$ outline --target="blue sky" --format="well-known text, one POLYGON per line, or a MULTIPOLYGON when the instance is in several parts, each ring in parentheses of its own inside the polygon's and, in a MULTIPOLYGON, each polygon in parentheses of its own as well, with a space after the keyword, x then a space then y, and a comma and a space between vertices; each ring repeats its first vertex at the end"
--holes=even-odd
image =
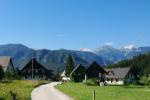
POLYGON ((107 43, 113 44, 114 47, 120 47, 126 45, 132 44, 136 46, 150 46, 150 0, 1 0, 0 3, 0 44, 17 43, 21 43, 33 48, 62 49, 60 48, 70 49, 89 48, 94 49, 107 43))

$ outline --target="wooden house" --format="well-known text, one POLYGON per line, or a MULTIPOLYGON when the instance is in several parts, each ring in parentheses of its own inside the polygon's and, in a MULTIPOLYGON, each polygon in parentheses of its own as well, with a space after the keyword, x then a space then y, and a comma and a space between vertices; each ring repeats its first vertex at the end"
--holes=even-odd
POLYGON ((82 82, 84 80, 85 76, 85 70, 86 70, 84 66, 80 64, 76 67, 75 67, 73 71, 71 72, 70 77, 73 77, 73 80, 76 82, 82 82))
POLYGON ((100 81, 103 82, 104 80, 104 76, 106 72, 100 65, 95 62, 93 62, 86 71, 85 73, 87 78, 98 78, 99 79, 100 77, 100 81))
POLYGON ((10 56, 0 56, 0 65, 5 73, 6 72, 14 73, 15 71, 14 67, 13 62, 10 56))
POLYGON ((34 59, 31 59, 21 70, 20 72, 22 77, 24 78, 22 79, 52 79, 53 75, 53 71, 48 69, 49 68, 44 67, 43 65, 36 61, 38 60, 34 59))
POLYGON ((129 83, 133 82, 135 78, 133 73, 132 72, 131 68, 129 67, 125 68, 119 68, 105 69, 107 73, 105 76, 105 80, 107 80, 105 82, 109 85, 123 85, 125 80, 126 81, 129 83))

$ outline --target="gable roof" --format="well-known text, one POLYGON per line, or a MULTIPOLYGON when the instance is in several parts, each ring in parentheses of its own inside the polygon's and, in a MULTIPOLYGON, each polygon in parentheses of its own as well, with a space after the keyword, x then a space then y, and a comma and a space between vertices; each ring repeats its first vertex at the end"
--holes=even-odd
POLYGON ((112 72, 114 74, 108 75, 107 73, 106 78, 117 78, 121 79, 125 78, 127 74, 128 74, 131 69, 131 67, 126 67, 128 68, 116 68, 108 69, 104 69, 108 72, 112 72))
POLYGON ((79 64, 78 66, 77 64, 77 68, 76 66, 70 74, 70 76, 80 67, 81 67, 85 68, 81 65, 83 64, 79 64))
POLYGON ((37 65, 45 69, 46 70, 50 70, 48 69, 41 64, 34 58, 32 59, 30 61, 23 67, 22 67, 21 71, 25 69, 26 67, 30 65, 31 67, 32 63, 32 61, 33 59, 33 65, 37 64, 36 65, 37 67, 37 65))
POLYGON ((96 70, 102 73, 103 73, 107 72, 96 62, 93 62, 86 71, 86 73, 87 73, 93 70, 96 70))
POLYGON ((0 56, 0 65, 4 70, 5 72, 11 60, 11 57, 9 56, 0 56))
POLYGON ((107 73, 106 72, 103 67, 102 67, 98 64, 95 62, 93 62, 90 66, 85 72, 88 78, 96 78, 100 77, 100 73, 101 74, 107 73))

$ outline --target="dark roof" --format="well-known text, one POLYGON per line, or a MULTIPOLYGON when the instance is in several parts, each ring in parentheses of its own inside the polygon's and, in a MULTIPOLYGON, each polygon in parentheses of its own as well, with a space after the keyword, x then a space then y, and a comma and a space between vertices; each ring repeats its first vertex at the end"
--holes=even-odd
POLYGON ((86 73, 87 73, 93 70, 96 70, 102 73, 103 73, 107 72, 96 62, 93 62, 86 71, 86 73))
POLYGON ((26 67, 32 64, 32 60, 33 60, 34 65, 35 64, 39 64, 37 65, 47 70, 50 70, 44 66, 40 63, 34 58, 34 59, 31 59, 25 66, 24 64, 24 68, 23 66, 20 70, 24 70, 25 68, 26 67))
POLYGON ((0 56, 0 65, 4 70, 5 68, 4 72, 6 70, 8 66, 11 59, 11 57, 9 56, 0 56))
POLYGON ((107 72, 102 68, 104 67, 102 67, 98 64, 95 62, 93 62, 90 66, 86 71, 87 72, 85 72, 88 78, 98 78, 101 72, 101 74, 103 74, 107 72))
POLYGON ((82 65, 83 64, 79 64, 78 66, 77 64, 77 68, 76 66, 70 74, 70 77, 79 67, 83 67, 85 69, 82 65))
POLYGON ((108 72, 111 72, 113 74, 109 75, 107 73, 106 78, 117 78, 121 79, 125 78, 127 74, 128 74, 131 69, 131 67, 126 67, 128 68, 116 68, 108 69, 104 69, 108 72))

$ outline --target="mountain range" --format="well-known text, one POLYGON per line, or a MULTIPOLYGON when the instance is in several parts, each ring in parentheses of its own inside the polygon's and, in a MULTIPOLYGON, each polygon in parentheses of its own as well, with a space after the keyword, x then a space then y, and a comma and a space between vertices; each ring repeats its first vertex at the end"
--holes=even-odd
POLYGON ((21 44, 9 44, 5 45, 0 45, 0 56, 11 56, 13 60, 13 62, 15 67, 20 69, 24 67, 32 58, 36 58, 39 62, 49 69, 56 70, 58 69, 56 68, 60 68, 60 70, 63 70, 64 68, 65 62, 66 64, 66 59, 69 54, 71 54, 75 63, 75 65, 80 64, 82 64, 86 66, 93 62, 94 61, 98 62, 99 64, 104 65, 104 62, 109 63, 110 63, 109 61, 101 57, 96 55, 96 54, 89 52, 80 51, 70 50, 60 49, 62 50, 49 50, 45 49, 37 50, 30 48, 21 44))
POLYGON ((105 46, 101 47, 97 49, 96 49, 94 53, 97 54, 97 55, 102 57, 108 60, 113 63, 117 63, 118 62, 126 59, 130 59, 134 56, 139 56, 137 55, 142 54, 149 53, 150 51, 150 47, 139 47, 137 48, 133 46, 125 46, 121 48, 115 48, 111 46, 105 46))
POLYGON ((51 50, 45 49, 37 50, 33 49, 21 44, 8 44, 6 45, 0 45, 0 56, 11 56, 15 67, 20 69, 23 68, 26 63, 33 58, 35 58, 42 64, 49 69, 51 69, 55 71, 59 68, 61 70, 63 70, 65 65, 67 56, 70 54, 71 54, 75 63, 75 65, 80 64, 87 66, 93 62, 94 61, 103 66, 120 61, 125 59, 129 59, 140 54, 146 53, 150 52, 150 47, 129 48, 122 48, 118 49, 114 48, 111 46, 104 46, 99 48, 95 50, 86 49, 74 50, 67 50, 63 49, 57 50, 51 50))

